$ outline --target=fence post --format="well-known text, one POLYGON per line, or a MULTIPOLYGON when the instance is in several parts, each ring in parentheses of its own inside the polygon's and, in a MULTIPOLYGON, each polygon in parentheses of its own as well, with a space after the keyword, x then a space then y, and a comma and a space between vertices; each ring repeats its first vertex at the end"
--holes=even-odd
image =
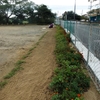
POLYGON ((71 33, 71 19, 70 21, 70 35, 71 33))
POLYGON ((77 25, 77 21, 75 21, 75 27, 74 28, 75 32, 74 30, 75 36, 75 46, 76 44, 76 35, 77 25))
POLYGON ((68 31, 68 20, 67 22, 67 33, 68 31))
POLYGON ((92 26, 90 22, 89 34, 88 37, 88 46, 87 59, 87 69, 89 64, 89 59, 90 47, 90 42, 91 34, 92 26))

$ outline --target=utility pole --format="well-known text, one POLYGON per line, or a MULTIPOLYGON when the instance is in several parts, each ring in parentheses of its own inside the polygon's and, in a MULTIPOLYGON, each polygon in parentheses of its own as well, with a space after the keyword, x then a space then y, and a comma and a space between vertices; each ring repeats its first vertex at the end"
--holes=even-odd
POLYGON ((76 0, 75 0, 74 9, 74 20, 75 22, 75 18, 76 8, 76 0))
POLYGON ((100 14, 100 0, 99 1, 99 16, 100 14))
MULTIPOLYGON (((77 25, 77 22, 75 22, 76 17, 75 19, 76 7, 76 0, 75 0, 74 7, 74 19, 75 29, 77 25)), ((76 28, 75 30, 75 46, 76 44, 76 28)))

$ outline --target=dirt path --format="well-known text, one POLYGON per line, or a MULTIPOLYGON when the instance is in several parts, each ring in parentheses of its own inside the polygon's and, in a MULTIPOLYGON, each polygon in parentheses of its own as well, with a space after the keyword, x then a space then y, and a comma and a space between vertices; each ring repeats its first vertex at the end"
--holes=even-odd
POLYGON ((89 90, 88 91, 84 93, 85 100, 100 100, 100 94, 96 89, 95 84, 94 86, 93 82, 91 82, 91 86, 89 90))
POLYGON ((33 51, 31 55, 26 59, 26 63, 21 66, 25 69, 19 72, 13 77, 12 77, 7 85, 0 92, 0 100, 50 100, 50 99, 47 92, 47 88, 50 82, 53 71, 55 69, 56 65, 54 53, 55 45, 55 38, 54 36, 56 32, 54 27, 53 29, 49 30, 47 34, 44 37, 39 44, 33 51))

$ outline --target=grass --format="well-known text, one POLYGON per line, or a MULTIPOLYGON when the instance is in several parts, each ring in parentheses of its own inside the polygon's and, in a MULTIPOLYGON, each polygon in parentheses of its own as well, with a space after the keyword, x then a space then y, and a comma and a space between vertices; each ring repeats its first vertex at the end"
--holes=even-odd
POLYGON ((4 79, 8 79, 15 75, 19 70, 24 69, 20 66, 24 63, 26 62, 24 61, 20 60, 16 62, 18 63, 15 64, 15 68, 12 69, 10 73, 7 74, 4 78, 4 79))
POLYGON ((1 81, 0 84, 0 89, 2 89, 7 83, 7 81, 1 81))
POLYGON ((24 63, 26 62, 22 60, 21 60, 17 61, 18 62, 14 65, 18 67, 19 67, 24 63))
POLYGON ((28 56, 29 58, 29 56, 36 47, 37 46, 30 48, 28 52, 27 51, 27 55, 26 53, 22 58, 22 60, 26 59, 28 56))
POLYGON ((47 33, 47 32, 38 40, 40 41, 47 33))

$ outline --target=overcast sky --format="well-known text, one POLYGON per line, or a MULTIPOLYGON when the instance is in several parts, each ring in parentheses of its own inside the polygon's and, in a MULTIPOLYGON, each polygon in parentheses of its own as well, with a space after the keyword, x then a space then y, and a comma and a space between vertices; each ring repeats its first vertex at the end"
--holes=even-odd
MULTIPOLYGON (((59 15, 60 15, 66 11, 74 11, 74 8, 75 0, 30 0, 32 1, 36 4, 41 5, 39 4, 44 4, 48 6, 49 9, 51 9, 51 11, 58 14, 59 15)), ((87 1, 89 0, 76 0, 76 13, 80 15, 85 14, 86 14, 87 11, 89 11, 90 2, 87 1)), ((95 2, 96 5, 100 0, 96 0, 98 1, 93 2, 93 6, 95 2)))

